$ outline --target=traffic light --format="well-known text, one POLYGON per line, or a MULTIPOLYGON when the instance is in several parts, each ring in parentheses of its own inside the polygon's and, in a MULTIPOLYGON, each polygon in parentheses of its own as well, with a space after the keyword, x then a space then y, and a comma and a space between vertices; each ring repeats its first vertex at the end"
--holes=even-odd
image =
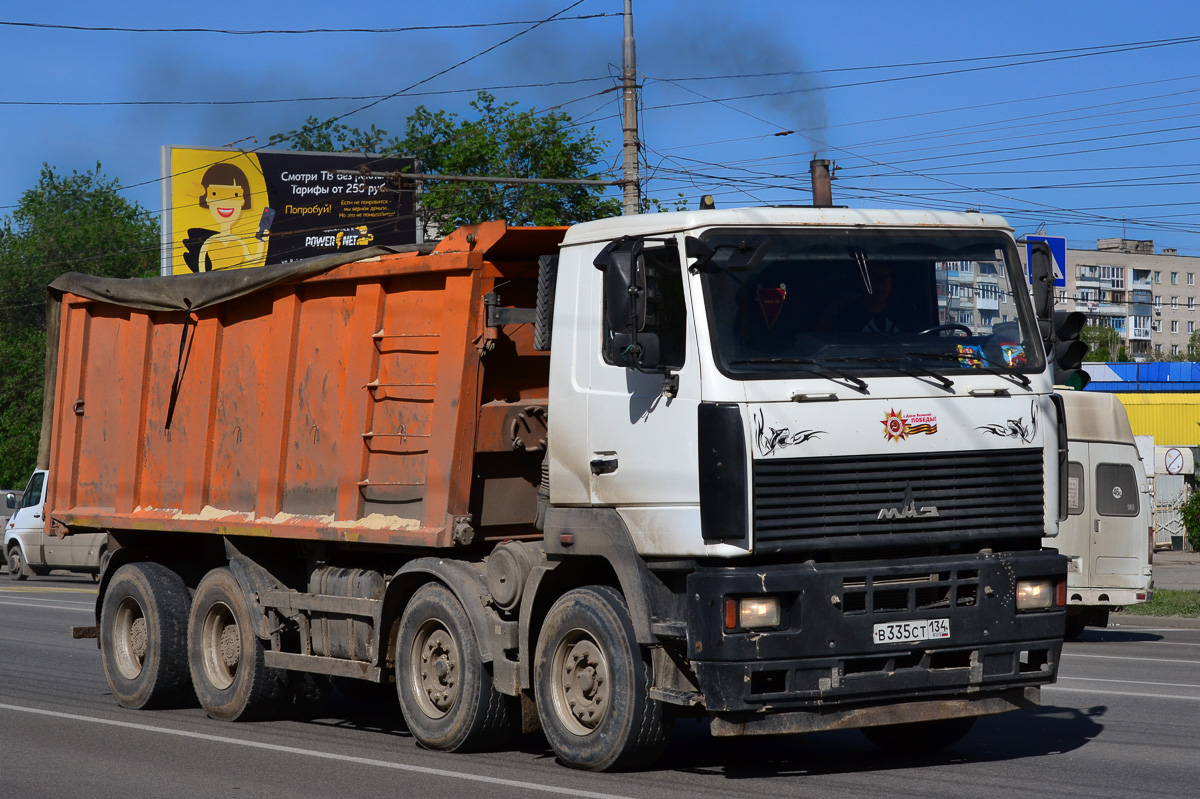
POLYGON ((1080 367, 1088 351, 1088 345, 1079 338, 1086 321, 1086 315, 1078 311, 1055 311, 1053 313, 1053 350, 1054 384, 1081 390, 1090 382, 1090 376, 1080 367))

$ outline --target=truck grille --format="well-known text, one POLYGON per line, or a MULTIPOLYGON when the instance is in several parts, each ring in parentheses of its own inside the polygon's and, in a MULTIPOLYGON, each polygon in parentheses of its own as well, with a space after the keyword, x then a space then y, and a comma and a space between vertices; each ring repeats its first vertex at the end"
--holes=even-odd
POLYGON ((791 549, 801 546, 880 546, 886 540, 895 545, 958 542, 1028 536, 1040 537, 1043 533, 1044 503, 1043 452, 1037 448, 964 452, 758 460, 753 464, 755 548, 760 551, 791 549))

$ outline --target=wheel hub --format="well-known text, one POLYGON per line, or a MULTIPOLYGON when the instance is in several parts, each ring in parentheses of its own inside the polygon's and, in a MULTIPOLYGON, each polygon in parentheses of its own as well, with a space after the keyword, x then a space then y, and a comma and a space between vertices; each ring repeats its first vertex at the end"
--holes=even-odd
POLYGON ((232 671, 236 669, 240 661, 241 648, 239 628, 235 623, 227 626, 221 631, 220 642, 221 657, 227 668, 232 671))
POLYGON ((605 660, 597 646, 591 640, 584 640, 576 643, 564 659, 562 689, 571 714, 584 728, 593 729, 602 721, 608 704, 607 671, 605 660))
POLYGON ((452 706, 457 695, 457 664, 458 656, 455 642, 446 630, 439 629, 429 634, 421 648, 421 662, 419 680, 421 692, 438 714, 445 714, 452 706))

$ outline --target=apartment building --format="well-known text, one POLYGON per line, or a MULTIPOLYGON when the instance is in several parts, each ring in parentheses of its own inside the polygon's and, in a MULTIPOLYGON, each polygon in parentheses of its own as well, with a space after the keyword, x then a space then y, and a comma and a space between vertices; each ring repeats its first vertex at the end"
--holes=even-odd
POLYGON ((1067 249, 1066 288, 1059 292, 1059 308, 1085 312, 1090 325, 1108 326, 1116 331, 1130 358, 1136 360, 1185 355, 1190 335, 1200 326, 1200 258, 1180 255, 1171 247, 1156 253, 1153 241, 1112 238, 1098 240, 1096 250, 1067 249))

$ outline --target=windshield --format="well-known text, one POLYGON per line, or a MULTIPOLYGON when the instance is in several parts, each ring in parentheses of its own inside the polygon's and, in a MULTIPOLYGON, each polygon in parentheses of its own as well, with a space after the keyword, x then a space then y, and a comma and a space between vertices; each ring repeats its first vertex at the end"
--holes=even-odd
POLYGON ((824 230, 817 231, 711 232, 702 238, 716 253, 700 272, 718 367, 733 377, 778 377, 782 372, 796 375, 929 373, 940 374, 982 370, 1017 375, 1042 370, 1043 357, 1036 324, 1032 323, 1027 285, 1012 239, 998 232, 942 230, 914 231, 824 230))

